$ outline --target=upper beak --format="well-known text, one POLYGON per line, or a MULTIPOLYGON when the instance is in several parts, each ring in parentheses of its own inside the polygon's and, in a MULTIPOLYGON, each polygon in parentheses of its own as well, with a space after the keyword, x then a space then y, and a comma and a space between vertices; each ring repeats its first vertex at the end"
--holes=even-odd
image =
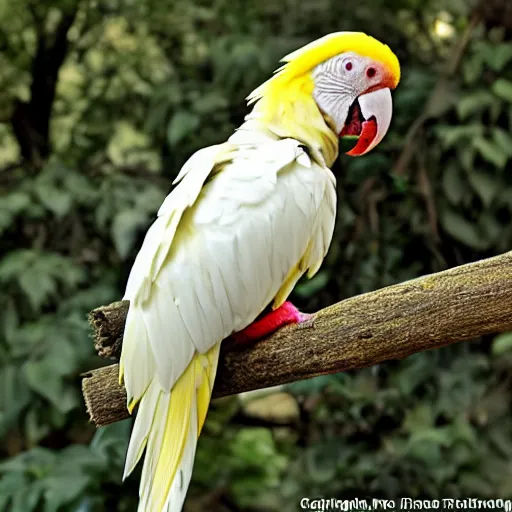
POLYGON ((358 101, 361 113, 365 120, 362 124, 362 128, 356 146, 351 150, 347 152, 348 155, 355 156, 359 156, 367 153, 380 143, 386 134, 390 125, 392 114, 392 100, 390 88, 383 88, 364 94, 358 97, 358 101))

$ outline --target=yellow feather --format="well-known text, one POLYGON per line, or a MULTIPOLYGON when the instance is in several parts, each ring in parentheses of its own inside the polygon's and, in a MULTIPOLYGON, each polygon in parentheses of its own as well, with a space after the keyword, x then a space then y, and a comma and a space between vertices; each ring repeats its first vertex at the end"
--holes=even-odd
POLYGON ((362 56, 371 58, 384 64, 391 72, 395 79, 394 86, 398 85, 400 78, 400 67, 399 62, 396 56, 389 47, 372 37, 362 32, 338 32, 323 37, 293 52, 282 59, 284 61, 290 63, 285 66, 287 73, 300 74, 310 70, 318 64, 332 57, 345 52, 352 51, 362 56))
POLYGON ((272 307, 274 310, 281 306, 286 300, 299 280, 307 269, 309 256, 313 246, 313 239, 311 239, 303 255, 297 264, 291 269, 276 295, 273 302, 272 307))
POLYGON ((303 77, 319 64, 335 56, 345 52, 352 51, 362 56, 371 58, 384 64, 390 71, 395 79, 395 88, 400 79, 400 65, 397 57, 388 46, 362 32, 339 32, 330 34, 310 43, 286 56, 282 60, 286 64, 277 70, 274 76, 251 93, 248 98, 250 103, 258 100, 272 89, 279 88, 281 93, 283 88, 291 81, 301 77, 311 84, 310 86, 312 91, 312 80, 310 76, 303 77))
POLYGON ((299 267, 299 265, 295 265, 290 271, 278 292, 275 297, 272 305, 272 309, 276 309, 280 307, 286 300, 295 286, 295 285, 298 280, 302 276, 302 272, 299 267))
POLYGON ((219 357, 219 354, 221 345, 222 344, 218 343, 207 352, 206 355, 208 359, 209 365, 209 373, 208 371, 210 395, 212 392, 216 374, 219 357))
POLYGON ((197 400, 198 436, 199 436, 203 427, 206 417, 209 405, 219 357, 220 343, 218 343, 204 355, 196 356, 196 368, 200 379, 196 394, 197 400))
POLYGON ((147 510, 162 510, 167 498, 174 478, 181 463, 184 449, 188 439, 191 414, 191 407, 197 407, 198 436, 204 424, 210 400, 217 364, 220 342, 213 347, 205 354, 197 354, 177 381, 172 389, 165 423, 163 429, 164 433, 163 440, 159 453, 153 480, 149 496, 150 502, 147 510), (194 403, 194 393, 196 393, 196 403, 194 403))
POLYGON ((210 400, 210 396, 209 381, 207 373, 207 369, 202 366, 198 361, 195 366, 198 366, 197 371, 201 381, 198 387, 196 392, 197 404, 197 410, 198 430, 197 434, 199 438, 207 413, 210 400))
POLYGON ((309 147, 313 157, 317 162, 331 166, 338 154, 338 136, 328 127, 328 122, 318 108, 312 96, 314 82, 311 73, 314 67, 328 59, 345 52, 353 51, 362 56, 369 57, 384 64, 390 71, 397 86, 400 78, 400 67, 398 59, 388 46, 368 35, 356 32, 338 32, 323 37, 293 52, 282 59, 286 64, 277 70, 273 77, 253 91, 248 97, 249 104, 257 102, 254 109, 255 116, 267 125, 276 135, 295 138, 309 147))
POLYGON ((150 510, 163 510, 170 488, 177 471, 187 439, 189 429, 190 415, 195 387, 195 365, 193 360, 172 388, 164 431, 164 436, 160 452, 150 495, 150 499, 153 505, 158 503, 158 507, 149 507, 150 510))

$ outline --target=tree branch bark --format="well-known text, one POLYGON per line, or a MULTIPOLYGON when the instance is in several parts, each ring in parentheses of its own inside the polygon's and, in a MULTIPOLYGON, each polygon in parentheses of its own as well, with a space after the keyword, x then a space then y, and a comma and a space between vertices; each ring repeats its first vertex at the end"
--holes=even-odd
MULTIPOLYGON (((317 312, 308 323, 284 327, 264 341, 245 347, 234 346, 228 338, 223 344, 213 396, 219 397, 347 370, 371 366, 388 360, 404 358, 414 353, 489 334, 512 330, 512 251, 496 257, 465 265, 348 299, 317 312)), ((91 420, 99 427, 128 417, 124 388, 117 383, 118 365, 112 365, 86 373, 83 379, 83 393, 91 420)), ((95 331, 95 345, 101 356, 115 358, 119 356, 128 302, 124 301, 101 307, 91 312, 90 321, 95 331)))

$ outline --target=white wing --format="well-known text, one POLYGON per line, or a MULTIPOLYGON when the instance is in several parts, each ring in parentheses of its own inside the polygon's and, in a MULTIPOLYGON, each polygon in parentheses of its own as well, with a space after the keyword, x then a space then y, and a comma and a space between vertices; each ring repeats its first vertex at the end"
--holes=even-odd
POLYGON ((287 139, 249 146, 234 147, 227 144, 200 151, 187 163, 178 178, 179 184, 167 198, 160 209, 158 218, 150 229, 132 270, 125 295, 142 314, 128 314, 121 362, 129 399, 137 400, 144 393, 156 370, 160 384, 164 390, 170 390, 197 351, 203 353, 232 333, 249 325, 275 297, 275 306, 284 300, 299 277, 309 269, 311 274, 317 271, 331 241, 335 214, 334 177, 328 169, 311 161, 298 141, 287 139))

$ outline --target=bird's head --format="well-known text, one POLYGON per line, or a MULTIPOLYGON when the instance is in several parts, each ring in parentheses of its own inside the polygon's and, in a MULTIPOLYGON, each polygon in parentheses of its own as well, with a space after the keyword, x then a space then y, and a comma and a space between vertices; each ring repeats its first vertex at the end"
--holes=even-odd
POLYGON ((389 127, 392 115, 391 89, 396 87, 400 78, 400 66, 397 58, 388 46, 363 33, 353 32, 340 32, 325 36, 288 55, 282 60, 286 63, 274 76, 251 94, 248 101, 258 101, 261 118, 266 121, 270 128, 279 135, 295 137, 310 146, 316 144, 323 147, 323 153, 337 151, 338 138, 354 139, 355 145, 347 154, 353 156, 363 155, 375 147, 384 137, 389 127))

